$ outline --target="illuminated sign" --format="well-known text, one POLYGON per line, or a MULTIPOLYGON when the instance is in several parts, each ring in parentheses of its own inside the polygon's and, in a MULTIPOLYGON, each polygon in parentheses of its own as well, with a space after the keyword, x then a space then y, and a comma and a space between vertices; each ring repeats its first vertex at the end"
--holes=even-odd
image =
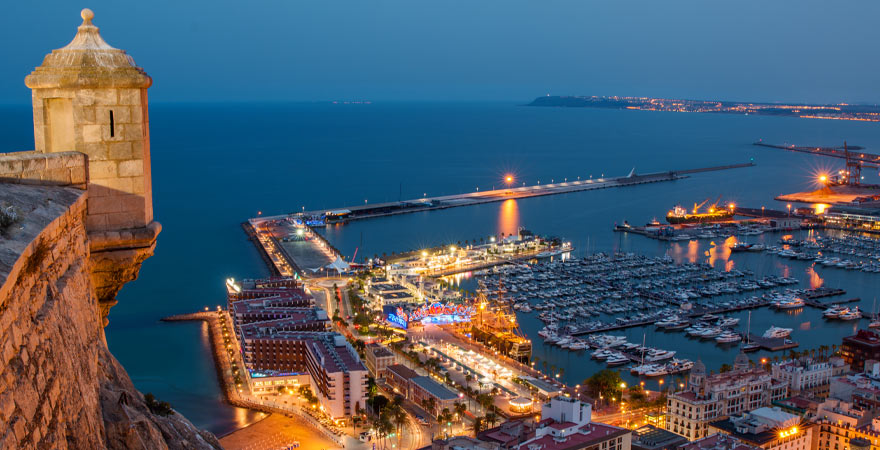
POLYGON ((387 321, 392 324, 404 329, 408 329, 408 323, 404 316, 402 316, 395 314, 387 314, 387 321))
POLYGON ((387 321, 393 325, 406 329, 409 323, 417 321, 424 323, 446 324, 470 321, 471 316, 475 314, 475 307, 468 305, 458 305, 451 303, 444 304, 436 302, 429 305, 424 305, 419 308, 409 312, 398 306, 394 309, 386 309, 386 314, 387 321))
POLYGON ((396 313, 408 321, 420 320, 428 317, 445 315, 452 316, 463 316, 468 317, 476 313, 473 306, 467 305, 457 305, 450 303, 444 304, 436 302, 430 305, 425 305, 411 312, 407 315, 399 306, 396 313))

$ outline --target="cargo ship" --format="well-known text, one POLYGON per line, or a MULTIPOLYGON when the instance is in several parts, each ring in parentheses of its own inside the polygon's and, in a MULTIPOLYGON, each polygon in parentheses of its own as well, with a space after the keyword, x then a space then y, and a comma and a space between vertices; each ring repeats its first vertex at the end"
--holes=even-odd
POLYGON ((717 208, 717 202, 709 207, 707 211, 702 213, 698 211, 708 200, 698 205, 695 204, 692 212, 677 204, 672 210, 668 212, 666 218, 667 222, 671 224, 698 223, 720 221, 729 220, 733 218, 734 214, 732 208, 730 210, 723 208, 717 208))

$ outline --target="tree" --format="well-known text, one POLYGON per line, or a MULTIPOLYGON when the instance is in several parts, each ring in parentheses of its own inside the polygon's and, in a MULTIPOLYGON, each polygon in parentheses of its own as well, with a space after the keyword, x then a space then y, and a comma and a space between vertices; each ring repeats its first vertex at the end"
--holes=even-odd
POLYGON ((620 387, 623 382, 618 372, 608 369, 604 369, 595 373, 589 378, 583 381, 583 385, 587 387, 592 396, 600 396, 608 398, 619 396, 620 391, 620 387))
POLYGON ((474 437, 476 438, 479 432, 483 430, 484 420, 484 418, 479 416, 475 416, 473 425, 474 431, 474 437))
POLYGON ((454 405, 454 412, 459 415, 460 420, 463 420, 464 416, 464 414, 467 410, 467 406, 463 403, 457 402, 454 405))
POLYGON ((392 407, 391 420, 396 427, 399 436, 401 428, 406 422, 407 418, 407 414, 403 407, 399 404, 397 404, 392 407))
POLYGON ((490 412, 487 412, 485 417, 487 422, 489 423, 491 427, 494 427, 495 423, 496 423, 498 418, 497 414, 493 411, 488 411, 490 412))
POLYGON ((720 367, 720 373, 724 373, 732 371, 733 367, 729 364, 725 363, 720 367))
POLYGON ((389 402, 388 398, 383 395, 379 394, 374 396, 371 400, 372 401, 368 400, 375 414, 380 414, 383 409, 387 406, 389 402))
POLYGON ((425 402, 425 406, 428 411, 432 413, 436 410, 436 402, 435 398, 431 397, 429 397, 425 402))

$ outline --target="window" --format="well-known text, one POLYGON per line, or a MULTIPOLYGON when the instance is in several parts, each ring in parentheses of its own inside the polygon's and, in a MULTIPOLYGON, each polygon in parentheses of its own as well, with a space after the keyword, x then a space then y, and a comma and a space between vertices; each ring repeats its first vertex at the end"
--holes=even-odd
POLYGON ((115 127, 114 114, 112 110, 110 110, 109 113, 110 134, 111 138, 115 136, 115 127))

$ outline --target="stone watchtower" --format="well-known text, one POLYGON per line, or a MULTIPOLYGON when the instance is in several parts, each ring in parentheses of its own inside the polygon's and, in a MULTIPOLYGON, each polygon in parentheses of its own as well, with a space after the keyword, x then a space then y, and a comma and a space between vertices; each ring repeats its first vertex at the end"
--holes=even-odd
POLYGON ((124 284, 135 279, 142 261, 152 255, 161 226, 153 220, 151 185, 149 127, 147 92, 153 81, 123 50, 113 48, 105 42, 92 22, 95 13, 85 8, 81 14, 83 21, 73 39, 67 46, 53 51, 45 57, 43 63, 25 78, 25 83, 32 91, 35 151, 46 153, 76 151, 86 154, 88 161, 88 192, 86 226, 89 238, 92 262, 91 275, 96 288, 105 325, 109 308, 116 303, 115 296, 124 284))

